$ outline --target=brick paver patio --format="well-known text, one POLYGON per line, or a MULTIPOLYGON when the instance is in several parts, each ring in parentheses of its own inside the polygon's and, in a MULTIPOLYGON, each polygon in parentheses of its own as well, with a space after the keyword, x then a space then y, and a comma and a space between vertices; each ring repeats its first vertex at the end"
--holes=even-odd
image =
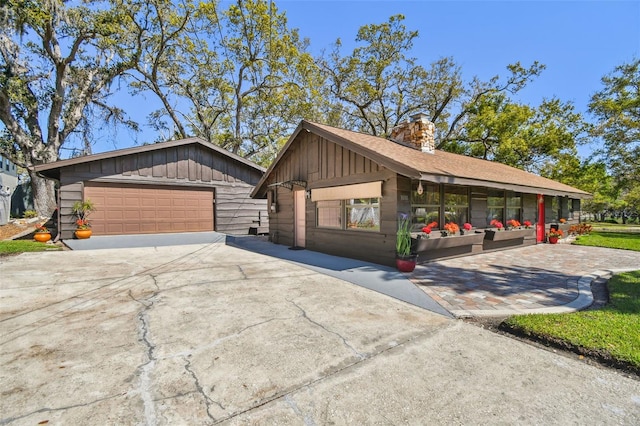
POLYGON ((529 311, 568 304, 578 297, 578 281, 581 277, 597 273, 601 275, 622 270, 640 269, 640 252, 560 244, 554 245, 540 244, 531 246, 434 262, 418 266, 410 278, 419 287, 446 309, 458 316, 490 315, 494 312, 499 315, 507 311, 529 311))

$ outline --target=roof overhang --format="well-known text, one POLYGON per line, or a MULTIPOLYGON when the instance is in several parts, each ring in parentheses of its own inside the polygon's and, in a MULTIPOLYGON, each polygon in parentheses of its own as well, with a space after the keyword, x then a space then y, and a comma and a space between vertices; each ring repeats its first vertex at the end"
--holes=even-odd
POLYGON ((565 196, 580 199, 587 199, 592 198, 592 195, 587 193, 556 190, 547 188, 533 187, 522 185, 518 185, 499 182, 495 182, 471 179, 458 177, 427 174, 421 174, 421 180, 437 183, 472 186, 479 186, 525 193, 550 195, 553 196, 565 196))

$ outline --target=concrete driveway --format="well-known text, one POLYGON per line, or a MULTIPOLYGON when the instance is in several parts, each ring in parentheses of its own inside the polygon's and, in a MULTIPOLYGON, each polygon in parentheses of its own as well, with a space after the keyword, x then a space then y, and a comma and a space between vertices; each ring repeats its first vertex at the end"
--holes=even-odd
POLYGON ((0 424, 151 424, 372 424, 597 423, 640 424, 640 381, 574 358, 543 350, 279 259, 220 244, 36 253, 0 259, 0 424))

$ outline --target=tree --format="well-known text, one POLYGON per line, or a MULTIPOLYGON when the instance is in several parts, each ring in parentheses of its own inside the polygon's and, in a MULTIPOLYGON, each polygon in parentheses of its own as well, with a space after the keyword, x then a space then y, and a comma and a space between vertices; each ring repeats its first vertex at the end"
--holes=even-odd
POLYGON ((37 165, 57 160, 64 144, 69 141, 82 123, 84 114, 91 110, 106 120, 126 122, 122 111, 108 104, 109 87, 130 65, 130 58, 135 52, 123 53, 118 46, 124 44, 127 33, 123 10, 125 6, 119 2, 96 1, 86 5, 68 6, 62 0, 8 0, 3 2, 0 11, 0 119, 5 127, 2 136, 2 152, 18 165, 27 169, 31 180, 36 211, 42 215, 49 215, 56 207, 53 183, 38 176, 33 169, 37 165))
POLYGON ((580 114, 575 112, 572 104, 562 102, 556 98, 543 101, 537 108, 513 102, 502 92, 490 92, 478 98, 475 104, 471 104, 467 109, 467 118, 455 141, 448 142, 450 149, 472 156, 495 161, 539 174, 548 164, 555 165, 561 157, 577 158, 577 145, 581 143, 588 127, 580 114))
POLYGON ((278 11, 275 3, 262 0, 238 0, 222 12, 216 2, 202 2, 195 6, 190 2, 181 3, 178 10, 170 10, 163 0, 152 0, 145 11, 132 11, 132 19, 136 19, 139 44, 143 53, 135 72, 131 73, 135 91, 150 91, 159 97, 163 106, 149 117, 155 129, 167 131, 178 137, 199 136, 228 150, 267 164, 274 157, 283 140, 301 118, 313 116, 318 93, 314 88, 319 82, 312 58, 305 50, 308 42, 300 39, 297 31, 288 28, 285 14, 278 11))
POLYGON ((485 82, 475 78, 469 83, 463 82, 460 69, 451 58, 443 58, 431 64, 427 70, 414 59, 408 56, 418 35, 418 31, 409 31, 403 23, 404 15, 393 15, 386 23, 361 26, 356 38, 357 46, 349 55, 342 55, 342 41, 337 40, 331 53, 325 58, 320 58, 318 62, 327 82, 332 102, 339 106, 340 114, 334 125, 342 125, 375 135, 385 137, 389 136, 392 128, 416 113, 425 113, 436 126, 436 142, 439 148, 455 151, 461 149, 456 144, 468 118, 485 96, 517 92, 545 68, 536 62, 527 69, 518 63, 507 66, 510 74, 504 81, 496 76, 485 82))
POLYGON ((630 63, 617 66, 612 73, 602 78, 604 88, 592 96, 589 106, 589 110, 598 120, 593 135, 602 137, 604 144, 603 148, 600 152, 620 188, 631 190, 640 184, 640 59, 635 59, 630 63))

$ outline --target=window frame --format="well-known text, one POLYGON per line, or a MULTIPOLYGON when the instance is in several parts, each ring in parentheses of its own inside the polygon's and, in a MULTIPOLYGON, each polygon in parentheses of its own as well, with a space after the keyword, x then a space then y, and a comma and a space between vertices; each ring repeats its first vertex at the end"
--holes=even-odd
MULTIPOLYGON (((381 225, 381 213, 382 197, 363 197, 361 198, 356 197, 342 200, 321 200, 315 201, 316 218, 315 223, 317 229, 337 230, 361 232, 373 232, 380 233, 381 225), (367 227, 349 226, 348 215, 350 210, 363 207, 377 209, 377 224, 372 227, 367 227), (321 225, 320 222, 320 218, 319 209, 323 208, 318 203, 339 203, 339 207, 340 211, 338 216, 339 226, 321 225), (369 200, 369 203, 360 205, 358 206, 353 203, 354 200, 369 200), (371 200, 377 200, 377 202, 371 202, 371 200), (348 207, 350 206, 356 206, 358 207, 348 207)), ((337 207, 324 207, 334 209, 337 207)))
POLYGON ((450 223, 451 220, 447 221, 446 219, 448 207, 455 209, 463 208, 467 210, 466 211, 464 220, 458 222, 454 222, 462 228, 463 224, 470 221, 470 200, 471 202, 470 188, 469 186, 455 185, 444 185, 442 193, 442 202, 443 214, 442 218, 446 223, 450 223), (447 196, 448 192, 449 194, 464 195, 466 198, 466 204, 457 204, 459 203, 451 204, 447 204, 447 196))
POLYGON ((442 203, 441 188, 439 184, 431 183, 422 183, 423 190, 423 194, 417 194, 417 189, 420 183, 419 181, 414 181, 412 184, 410 199, 411 211, 411 217, 412 229, 415 231, 421 230, 428 223, 436 221, 439 225, 434 229, 438 229, 440 225, 440 219, 442 216, 442 203), (435 211, 437 215, 437 219, 432 221, 427 220, 429 213, 435 211), (420 215, 415 214, 417 209, 425 209, 424 214, 420 215), (430 192, 436 200, 430 200, 430 192), (420 202, 420 198, 424 198, 424 203, 420 202), (419 219, 424 217, 425 221, 419 219))

